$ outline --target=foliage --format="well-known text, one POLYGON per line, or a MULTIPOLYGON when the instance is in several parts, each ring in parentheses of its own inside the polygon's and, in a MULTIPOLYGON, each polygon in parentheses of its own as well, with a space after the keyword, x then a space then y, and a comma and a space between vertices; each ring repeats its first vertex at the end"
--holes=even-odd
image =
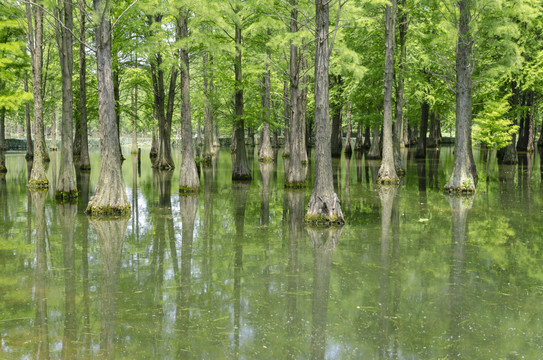
POLYGON ((519 126, 514 124, 506 116, 510 109, 510 106, 507 99, 502 98, 494 101, 488 101, 481 112, 477 116, 474 120, 474 123, 472 136, 474 140, 485 144, 490 148, 500 149, 511 143, 512 137, 518 130, 519 126))

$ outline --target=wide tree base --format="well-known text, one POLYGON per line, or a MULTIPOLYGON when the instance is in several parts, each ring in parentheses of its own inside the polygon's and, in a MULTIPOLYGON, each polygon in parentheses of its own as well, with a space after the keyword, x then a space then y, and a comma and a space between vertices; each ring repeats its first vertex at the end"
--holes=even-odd
POLYGON ((332 225, 341 225, 345 223, 341 208, 339 199, 335 193, 329 196, 322 196, 314 194, 312 195, 308 205, 308 211, 305 217, 305 222, 309 224, 329 226, 332 225))
POLYGON ((111 205, 103 206, 96 206, 89 204, 86 210, 87 215, 98 216, 130 216, 130 206, 129 204, 122 206, 109 206, 111 205))
POLYGON ((47 189, 49 185, 49 183, 47 179, 38 179, 36 180, 30 179, 27 185, 27 188, 32 189, 47 189))
POLYGON ((264 158, 260 158, 257 160, 261 163, 274 163, 274 159, 271 157, 262 157, 264 158))
POLYGON ((55 194, 55 199, 56 197, 57 201, 64 202, 69 202, 78 198, 78 191, 79 190, 76 189, 69 191, 61 191, 57 190, 55 194))
POLYGON ((473 185, 462 185, 456 186, 448 184, 447 183, 444 187, 444 191, 449 194, 468 195, 475 193, 475 186, 473 185))
POLYGON ((301 189, 306 187, 306 182, 304 181, 294 182, 290 182, 286 181, 285 184, 285 188, 290 189, 301 189))
POLYGON ((0 173, 7 173, 8 171, 5 165, 1 164, 0 165, 0 173))
POLYGON ((400 179, 397 177, 393 178, 385 177, 379 177, 378 179, 377 177, 376 183, 380 185, 399 185, 400 183, 400 179))
POLYGON ((382 163, 380 169, 379 169, 377 178, 376 183, 380 184, 391 185, 399 184, 400 180, 396 173, 395 169, 391 166, 386 164, 387 163, 382 163))
POLYGON ((179 194, 182 195, 191 195, 199 192, 200 190, 200 186, 192 186, 194 187, 186 186, 179 186, 179 194))

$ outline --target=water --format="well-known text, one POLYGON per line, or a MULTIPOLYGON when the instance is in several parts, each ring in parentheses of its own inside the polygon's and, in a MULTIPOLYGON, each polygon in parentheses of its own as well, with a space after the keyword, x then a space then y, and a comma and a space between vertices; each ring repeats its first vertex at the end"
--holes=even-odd
MULTIPOLYGON (((335 163, 335 183, 347 223, 341 230, 308 229, 303 220, 311 191, 285 191, 281 155, 275 165, 261 165, 251 156, 254 179, 250 184, 232 184, 230 152, 221 151, 212 168, 201 170, 202 190, 199 196, 178 197, 179 168, 171 174, 151 171, 147 151, 142 154, 141 170, 129 156, 122 167, 132 208, 131 218, 108 221, 90 220, 82 213, 98 179, 99 154, 92 154, 93 173, 77 175, 81 194, 78 205, 56 205, 52 185, 47 193, 27 193, 27 165, 23 153, 7 154, 8 174, 0 179, 0 359, 60 358, 153 359, 376 359, 387 358, 412 359, 543 359, 543 275, 541 218, 543 210, 540 158, 537 153, 520 166, 498 167, 492 157, 490 185, 486 186, 482 155, 475 154, 482 180, 473 199, 448 198, 441 192, 452 168, 452 148, 429 153, 431 160, 418 163, 406 153, 408 175, 399 189, 380 189, 372 183, 379 164, 352 157, 335 163)), ((49 182, 54 183, 51 171, 59 165, 53 161, 49 169, 49 182)))

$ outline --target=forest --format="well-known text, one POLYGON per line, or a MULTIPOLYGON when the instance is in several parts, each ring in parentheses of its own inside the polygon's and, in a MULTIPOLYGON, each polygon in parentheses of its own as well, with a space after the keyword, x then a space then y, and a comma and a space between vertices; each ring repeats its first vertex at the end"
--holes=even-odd
POLYGON ((231 145, 233 181, 251 181, 246 147, 257 146, 259 162, 273 162, 272 149, 282 147, 289 164, 285 172, 285 188, 305 188, 309 148, 315 148, 315 183, 305 219, 309 222, 332 224, 345 222, 333 185, 332 158, 363 151, 367 159, 381 159, 377 183, 396 187, 406 170, 399 153, 402 147, 415 147, 417 158, 426 158, 426 150, 455 142, 454 166, 444 190, 449 193, 473 194, 477 181, 489 177, 474 165, 472 147, 479 146, 496 152, 499 163, 516 164, 518 151, 530 153, 543 144, 540 109, 543 80, 543 5, 537 0, 500 1, 496 0, 337 0, 333 1, 277 0, 177 0, 91 1, 79 0, 6 0, 0 5, 0 171, 6 171, 5 154, 8 138, 26 138, 27 158, 34 159, 28 185, 31 190, 49 187, 45 167, 59 140, 61 158, 55 192, 58 200, 77 199, 75 168, 90 172, 89 149, 94 138, 100 145, 100 174, 96 190, 85 211, 91 214, 119 214, 131 212, 120 168, 124 158, 120 139, 131 138, 131 151, 136 154, 140 146, 151 145, 152 167, 161 170, 180 169, 179 193, 200 192, 199 166, 209 166, 219 144, 231 145), (181 163, 173 161, 172 144, 182 147, 181 163))

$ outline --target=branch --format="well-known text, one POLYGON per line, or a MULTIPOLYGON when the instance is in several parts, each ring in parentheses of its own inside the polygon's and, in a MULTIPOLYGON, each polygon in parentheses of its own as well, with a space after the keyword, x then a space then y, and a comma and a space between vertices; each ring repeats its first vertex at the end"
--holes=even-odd
POLYGON ((110 36, 111 34, 111 33, 118 22, 124 15, 127 11, 133 7, 138 1, 139 0, 134 0, 119 16, 115 21, 111 27, 110 32, 110 36))
POLYGON ((342 6, 349 0, 345 0, 343 3, 339 0, 338 5, 338 10, 337 14, 335 27, 333 35, 330 46, 328 51, 328 55, 329 57, 332 52, 333 48, 337 32, 337 31, 339 27, 339 23, 341 10, 342 6))

